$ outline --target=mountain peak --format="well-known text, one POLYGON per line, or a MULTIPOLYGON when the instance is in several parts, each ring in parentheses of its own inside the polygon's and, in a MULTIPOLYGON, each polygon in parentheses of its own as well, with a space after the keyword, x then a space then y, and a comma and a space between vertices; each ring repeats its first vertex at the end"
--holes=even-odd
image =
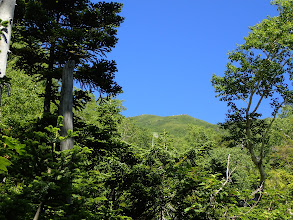
POLYGON ((195 118, 186 114, 177 115, 169 116, 160 116, 147 114, 143 114, 138 116, 132 117, 130 117, 130 120, 135 123, 138 127, 148 129, 154 132, 162 133, 164 130, 170 133, 171 134, 178 136, 184 136, 187 130, 189 125, 200 126, 200 127, 209 128, 214 128, 217 126, 196 118, 195 118))

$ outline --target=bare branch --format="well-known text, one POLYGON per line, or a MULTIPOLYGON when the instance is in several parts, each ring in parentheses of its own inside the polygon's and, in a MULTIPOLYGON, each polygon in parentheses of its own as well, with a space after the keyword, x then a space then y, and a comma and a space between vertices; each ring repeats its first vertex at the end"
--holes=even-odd
POLYGON ((255 89, 252 89, 251 94, 249 99, 249 103, 248 104, 247 102, 248 106, 246 110, 246 115, 248 116, 250 108, 252 104, 253 97, 256 91, 257 91, 262 80, 263 79, 259 79, 256 86, 255 85, 255 89))
POLYGON ((252 101, 255 91, 251 91, 251 95, 250 96, 248 105, 246 111, 246 116, 248 116, 249 112, 252 102, 252 101))
POLYGON ((241 96, 236 94, 236 96, 242 100, 247 104, 250 104, 241 96))
POLYGON ((260 105, 264 97, 264 93, 265 95, 264 91, 256 106, 252 113, 253 114, 256 112, 260 105))
POLYGON ((238 166, 234 167, 234 169, 230 171, 230 153, 228 156, 227 163, 226 178, 225 182, 221 184, 223 185, 220 187, 221 188, 217 190, 213 196, 211 196, 210 201, 213 202, 215 201, 215 198, 218 193, 223 190, 224 186, 230 181, 231 181, 231 176, 233 172, 234 172, 237 167, 238 166))

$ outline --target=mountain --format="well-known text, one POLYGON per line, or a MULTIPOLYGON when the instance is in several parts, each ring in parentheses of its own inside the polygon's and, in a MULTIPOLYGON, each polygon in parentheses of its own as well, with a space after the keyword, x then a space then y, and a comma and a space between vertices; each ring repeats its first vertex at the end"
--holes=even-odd
POLYGON ((193 125, 200 126, 206 128, 214 128, 214 129, 218 128, 218 126, 192 117, 188 115, 184 115, 168 116, 164 117, 153 115, 149 115, 146 114, 138 116, 128 118, 135 124, 139 127, 142 128, 148 129, 154 132, 162 133, 164 130, 175 136, 179 137, 183 137, 185 135, 189 125, 193 125))

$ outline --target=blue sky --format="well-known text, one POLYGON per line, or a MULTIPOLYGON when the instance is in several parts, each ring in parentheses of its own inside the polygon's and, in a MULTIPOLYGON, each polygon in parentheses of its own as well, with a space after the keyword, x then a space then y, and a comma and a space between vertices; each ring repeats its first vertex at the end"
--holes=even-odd
POLYGON ((249 28, 266 18, 267 15, 273 16, 277 14, 276 6, 271 6, 269 0, 207 0, 203 1, 195 0, 117 0, 125 5, 121 14, 126 20, 118 30, 119 43, 107 58, 116 60, 119 71, 116 75, 116 80, 123 88, 124 93, 117 98, 124 100, 124 105, 127 109, 123 114, 128 117, 144 114, 151 114, 163 116, 186 114, 211 123, 224 122, 228 108, 225 103, 221 102, 217 99, 210 81, 213 74, 223 75, 227 61, 227 52, 235 49, 236 45, 243 43, 243 37, 248 36, 249 28))

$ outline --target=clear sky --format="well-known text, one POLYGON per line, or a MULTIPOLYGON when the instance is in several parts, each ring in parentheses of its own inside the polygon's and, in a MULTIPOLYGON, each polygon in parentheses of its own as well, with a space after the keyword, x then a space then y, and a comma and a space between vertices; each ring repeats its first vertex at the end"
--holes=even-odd
POLYGON ((117 98, 124 100, 124 105, 127 109, 123 114, 128 117, 144 114, 151 114, 163 116, 186 114, 211 123, 224 122, 228 108, 225 103, 219 101, 215 96, 214 89, 211 84, 212 74, 223 75, 227 61, 227 52, 235 49, 236 45, 243 43, 243 37, 248 35, 249 27, 254 25, 265 19, 267 15, 273 16, 277 14, 276 6, 270 6, 270 0, 159 0, 116 0, 124 4, 122 15, 126 20, 118 30, 119 43, 107 58, 116 60, 119 71, 116 75, 116 80, 123 88, 124 93, 117 98))

